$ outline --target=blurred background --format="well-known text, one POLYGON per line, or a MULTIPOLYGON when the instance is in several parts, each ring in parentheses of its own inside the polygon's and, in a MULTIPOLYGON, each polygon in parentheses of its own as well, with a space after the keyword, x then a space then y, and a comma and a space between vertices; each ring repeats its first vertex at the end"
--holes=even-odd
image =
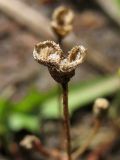
POLYGON ((50 76, 46 67, 38 64, 34 61, 32 54, 34 45, 40 41, 49 40, 57 40, 51 28, 50 23, 53 11, 57 6, 64 5, 70 8, 74 11, 75 15, 73 30, 65 39, 63 43, 63 47, 65 51, 70 50, 75 44, 82 44, 87 48, 88 52, 86 60, 77 70, 69 85, 69 105, 71 117, 71 135, 74 149, 81 145, 89 134, 93 121, 92 107, 96 98, 101 97, 107 98, 110 103, 110 108, 108 114, 100 128, 100 130, 95 137, 90 145, 87 149, 82 158, 84 160, 120 160, 120 139, 119 135, 120 131, 120 78, 119 80, 120 72, 120 0, 68 0, 64 1, 56 0, 0 0, 0 160, 25 160, 32 159, 30 160, 45 159, 39 153, 28 151, 21 147, 19 144, 26 134, 35 134, 40 138, 46 146, 51 147, 59 148, 59 138, 61 135, 61 129, 56 130, 56 126, 60 124, 59 115, 57 93, 57 84, 50 76), (99 149, 100 153, 95 157, 96 153, 99 149))

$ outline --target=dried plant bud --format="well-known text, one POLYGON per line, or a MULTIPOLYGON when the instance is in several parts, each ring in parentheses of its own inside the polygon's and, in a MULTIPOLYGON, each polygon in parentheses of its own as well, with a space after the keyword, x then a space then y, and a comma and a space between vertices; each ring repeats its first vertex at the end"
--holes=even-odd
POLYGON ((20 143, 20 145, 26 148, 27 149, 32 149, 33 147, 33 143, 35 142, 39 143, 38 142, 40 143, 40 141, 36 136, 30 135, 28 135, 25 137, 24 138, 20 143))
POLYGON ((52 19, 56 21, 60 24, 69 24, 73 22, 74 15, 72 11, 68 8, 64 6, 61 6, 59 7, 54 11, 53 16, 52 18, 54 18, 52 19))
POLYGON ((93 109, 94 114, 98 117, 104 117, 104 116, 107 111, 109 107, 109 103, 107 99, 103 98, 100 98, 96 99, 96 100, 94 104, 93 109))
POLYGON ((57 35, 61 37, 65 37, 70 31, 71 33, 71 31, 73 27, 72 25, 73 25, 74 14, 73 14, 72 10, 63 6, 59 7, 54 11, 52 18, 52 22, 51 24, 52 28, 57 35))
POLYGON ((73 48, 70 52, 68 52, 69 54, 67 58, 63 57, 63 53, 59 46, 55 42, 51 41, 47 41, 39 43, 35 46, 34 52, 33 50, 33 55, 35 59, 36 60, 41 64, 42 64, 48 67, 48 69, 51 75, 54 79, 55 80, 60 83, 68 82, 73 75, 74 75, 76 67, 83 62, 83 60, 86 54, 86 49, 82 46, 77 46, 73 48))

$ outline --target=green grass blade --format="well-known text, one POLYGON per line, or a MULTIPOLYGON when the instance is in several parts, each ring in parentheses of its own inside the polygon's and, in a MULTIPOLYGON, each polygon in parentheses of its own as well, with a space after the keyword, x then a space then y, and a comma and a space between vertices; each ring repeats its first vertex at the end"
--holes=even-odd
MULTIPOLYGON (((71 114, 75 109, 76 109, 83 106, 88 104, 94 100, 98 97, 102 97, 107 96, 113 93, 119 89, 120 87, 120 81, 118 77, 116 76, 108 76, 110 77, 105 77, 101 78, 101 77, 98 78, 93 80, 80 83, 76 85, 72 87, 71 88, 69 94, 69 108, 71 114)), ((59 111, 57 107, 58 107, 58 100, 57 96, 54 96, 54 97, 50 99, 45 101, 42 106, 42 113, 41 113, 43 117, 48 118, 57 118, 59 114, 58 111, 59 111)))

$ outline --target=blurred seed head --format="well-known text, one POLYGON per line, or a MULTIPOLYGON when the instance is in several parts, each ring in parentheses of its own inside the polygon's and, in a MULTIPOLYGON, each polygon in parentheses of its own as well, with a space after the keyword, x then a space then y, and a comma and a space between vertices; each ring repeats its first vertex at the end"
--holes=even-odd
POLYGON ((94 114, 99 117, 100 116, 104 116, 104 112, 105 114, 106 112, 107 111, 109 107, 109 103, 107 99, 103 98, 97 98, 94 103, 93 110, 94 114))
POLYGON ((63 54, 63 52, 59 45, 52 41, 45 41, 37 44, 34 49, 33 54, 34 59, 38 61, 38 63, 42 64, 48 67, 48 69, 51 75, 57 82, 62 83, 62 81, 69 81, 69 80, 74 74, 76 67, 82 63, 85 57, 86 53, 86 49, 82 46, 76 46, 68 52, 68 57, 64 57, 63 54))
POLYGON ((32 135, 28 135, 25 137, 24 138, 20 143, 21 146, 27 149, 32 149, 33 147, 33 143, 36 142, 40 142, 40 140, 35 136, 32 135))
POLYGON ((52 18, 51 26, 54 32, 59 36, 63 38, 64 37, 71 32, 73 28, 73 24, 74 14, 72 10, 64 6, 61 6, 56 9, 55 10, 53 13, 52 18))

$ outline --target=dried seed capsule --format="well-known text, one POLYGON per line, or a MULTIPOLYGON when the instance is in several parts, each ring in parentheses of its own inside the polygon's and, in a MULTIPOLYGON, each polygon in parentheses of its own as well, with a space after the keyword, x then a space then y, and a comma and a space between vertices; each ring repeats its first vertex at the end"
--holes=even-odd
POLYGON ((41 64, 42 64, 48 67, 48 69, 51 75, 54 79, 55 80, 60 83, 67 82, 68 82, 73 75, 74 75, 76 67, 83 62, 83 60, 86 54, 86 51, 84 47, 82 46, 77 46, 72 49, 69 53, 68 57, 67 58, 63 57, 63 52, 59 46, 59 45, 52 41, 43 41, 45 42, 41 42, 36 45, 33 52, 33 55, 35 59, 36 60, 41 64))
POLYGON ((61 37, 65 37, 70 31, 71 33, 71 31, 73 27, 73 23, 74 15, 72 11, 72 10, 69 9, 63 6, 59 7, 54 11, 52 18, 51 26, 53 30, 57 35, 61 37))
POLYGON ((36 136, 32 135, 28 135, 25 137, 24 138, 20 143, 20 145, 26 148, 27 149, 32 149, 33 147, 33 143, 35 142, 39 143, 38 142, 40 143, 40 141, 36 136))
POLYGON ((93 107, 93 111, 95 115, 95 116, 100 117, 104 117, 104 116, 107 111, 109 107, 109 103, 107 99, 103 98, 100 98, 96 99, 96 100, 93 107))

